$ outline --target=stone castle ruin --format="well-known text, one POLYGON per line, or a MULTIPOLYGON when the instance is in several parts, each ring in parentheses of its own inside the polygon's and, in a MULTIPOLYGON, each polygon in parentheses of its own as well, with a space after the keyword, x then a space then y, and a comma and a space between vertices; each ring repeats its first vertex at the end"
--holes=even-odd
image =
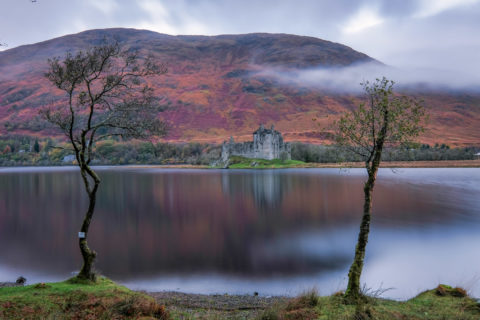
POLYGON ((290 143, 285 143, 280 132, 275 130, 273 124, 271 129, 267 129, 262 125, 253 133, 253 141, 239 143, 235 143, 232 136, 229 142, 225 141, 222 146, 221 160, 225 165, 228 161, 230 156, 240 156, 248 158, 266 159, 270 160, 275 159, 280 159, 291 160, 291 147, 290 143))

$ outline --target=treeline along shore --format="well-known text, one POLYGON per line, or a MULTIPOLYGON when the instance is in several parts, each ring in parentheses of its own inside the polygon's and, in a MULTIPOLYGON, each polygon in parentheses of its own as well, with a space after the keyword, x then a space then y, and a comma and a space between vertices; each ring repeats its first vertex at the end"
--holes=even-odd
MULTIPOLYGON (((133 141, 106 140, 97 143, 94 150, 95 154, 94 165, 181 165, 209 166, 220 158, 221 145, 195 142, 185 143, 176 143, 133 141)), ((65 142, 49 138, 33 138, 29 136, 14 135, 0 137, 0 166, 47 166, 70 165, 75 161, 73 152, 65 142)), ((422 161, 424 166, 446 166, 450 167, 476 165, 472 162, 465 160, 476 160, 480 158, 476 155, 480 150, 480 146, 456 147, 438 143, 433 145, 423 144, 413 144, 406 147, 389 149, 382 156, 383 166, 389 166, 389 162, 394 162, 396 166, 418 166, 411 162, 422 161)), ((337 145, 316 145, 297 142, 292 142, 292 160, 301 161, 310 165, 321 164, 356 163, 362 160, 337 145)))

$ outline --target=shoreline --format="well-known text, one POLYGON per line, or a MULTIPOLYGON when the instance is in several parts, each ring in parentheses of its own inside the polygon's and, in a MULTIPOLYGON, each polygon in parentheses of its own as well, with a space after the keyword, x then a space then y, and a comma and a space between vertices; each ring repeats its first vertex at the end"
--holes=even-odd
MULTIPOLYGON (((253 167, 245 168, 226 169, 204 165, 174 164, 163 165, 153 164, 138 164, 116 165, 92 165, 93 168, 100 168, 104 167, 113 168, 155 169, 214 169, 231 170, 254 169, 258 170, 271 169, 309 168, 364 168, 364 162, 343 162, 341 163, 308 163, 282 167, 273 167, 257 168, 253 167)), ((480 159, 473 160, 449 160, 427 161, 385 161, 381 162, 380 168, 480 168, 480 159)), ((77 168, 77 165, 59 165, 39 166, 27 165, 25 166, 0 166, 0 170, 7 170, 10 168, 71 168, 69 167, 77 168)))
MULTIPOLYGON (((428 161, 382 161, 380 167, 383 168, 480 168, 480 159, 474 160, 450 160, 428 161)), ((247 169, 255 169, 259 170, 268 169, 278 169, 301 168, 364 168, 364 162, 344 162, 342 163, 307 163, 299 165, 288 166, 280 168, 258 168, 252 167, 247 169)), ((174 164, 170 165, 124 165, 104 166, 107 167, 117 167, 163 169, 211 169, 234 170, 243 170, 242 168, 228 169, 217 168, 204 165, 193 165, 179 164, 177 165, 174 164)))
POLYGON ((217 294, 196 294, 171 291, 157 292, 133 291, 106 278, 100 276, 96 283, 67 280, 58 282, 11 286, 13 282, 0 282, 6 287, 0 288, 0 319, 45 319, 55 315, 63 318, 88 319, 98 318, 133 319, 264 319, 352 319, 365 310, 369 316, 361 319, 449 319, 477 320, 480 315, 480 300, 468 295, 466 289, 440 284, 435 289, 426 290, 404 301, 391 300, 374 295, 366 295, 360 309, 357 305, 345 303, 342 291, 326 296, 320 296, 316 290, 306 291, 294 297, 274 296, 260 296, 255 293, 243 295, 217 294))

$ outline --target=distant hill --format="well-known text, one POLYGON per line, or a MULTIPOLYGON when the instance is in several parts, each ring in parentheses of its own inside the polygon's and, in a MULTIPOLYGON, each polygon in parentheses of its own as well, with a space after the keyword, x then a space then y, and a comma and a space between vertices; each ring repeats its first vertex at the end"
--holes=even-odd
MULTIPOLYGON (((168 66, 169 73, 154 83, 157 95, 165 97, 166 111, 160 115, 170 122, 172 128, 166 140, 177 142, 184 141, 221 142, 232 135, 238 140, 250 139, 253 131, 260 123, 273 124, 283 133, 286 140, 325 143, 330 142, 330 125, 343 111, 351 109, 360 99, 352 94, 341 94, 326 90, 283 83, 263 71, 272 69, 285 71, 323 67, 344 67, 366 62, 381 63, 344 45, 315 38, 284 34, 255 34, 208 36, 172 36, 143 30, 127 29, 101 29, 87 31, 0 52, 0 118, 2 134, 15 133, 42 136, 59 135, 55 131, 45 128, 43 123, 37 119, 38 109, 52 102, 55 94, 49 82, 44 79, 43 74, 47 67, 47 59, 56 56, 62 56, 68 51, 74 52, 100 43, 105 39, 114 39, 126 48, 139 51, 141 55, 150 54, 168 66)), ((480 95, 454 92, 430 92, 415 95, 424 99, 431 115, 428 132, 422 137, 423 142, 459 145, 480 144, 480 95)))

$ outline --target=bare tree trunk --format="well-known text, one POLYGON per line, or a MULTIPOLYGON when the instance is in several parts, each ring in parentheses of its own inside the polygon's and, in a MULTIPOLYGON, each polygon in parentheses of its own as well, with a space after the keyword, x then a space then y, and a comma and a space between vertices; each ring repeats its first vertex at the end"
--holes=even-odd
POLYGON ((100 181, 100 180, 93 170, 92 170, 86 165, 81 168, 82 176, 84 178, 85 184, 89 199, 89 205, 86 213, 80 230, 83 234, 83 237, 79 237, 79 245, 83 260, 83 264, 81 269, 77 277, 83 279, 95 281, 95 274, 93 270, 93 264, 96 256, 96 252, 90 249, 88 245, 87 240, 89 228, 93 215, 95 207, 96 201, 96 195, 100 181), (92 177, 94 185, 90 191, 87 174, 92 177))

